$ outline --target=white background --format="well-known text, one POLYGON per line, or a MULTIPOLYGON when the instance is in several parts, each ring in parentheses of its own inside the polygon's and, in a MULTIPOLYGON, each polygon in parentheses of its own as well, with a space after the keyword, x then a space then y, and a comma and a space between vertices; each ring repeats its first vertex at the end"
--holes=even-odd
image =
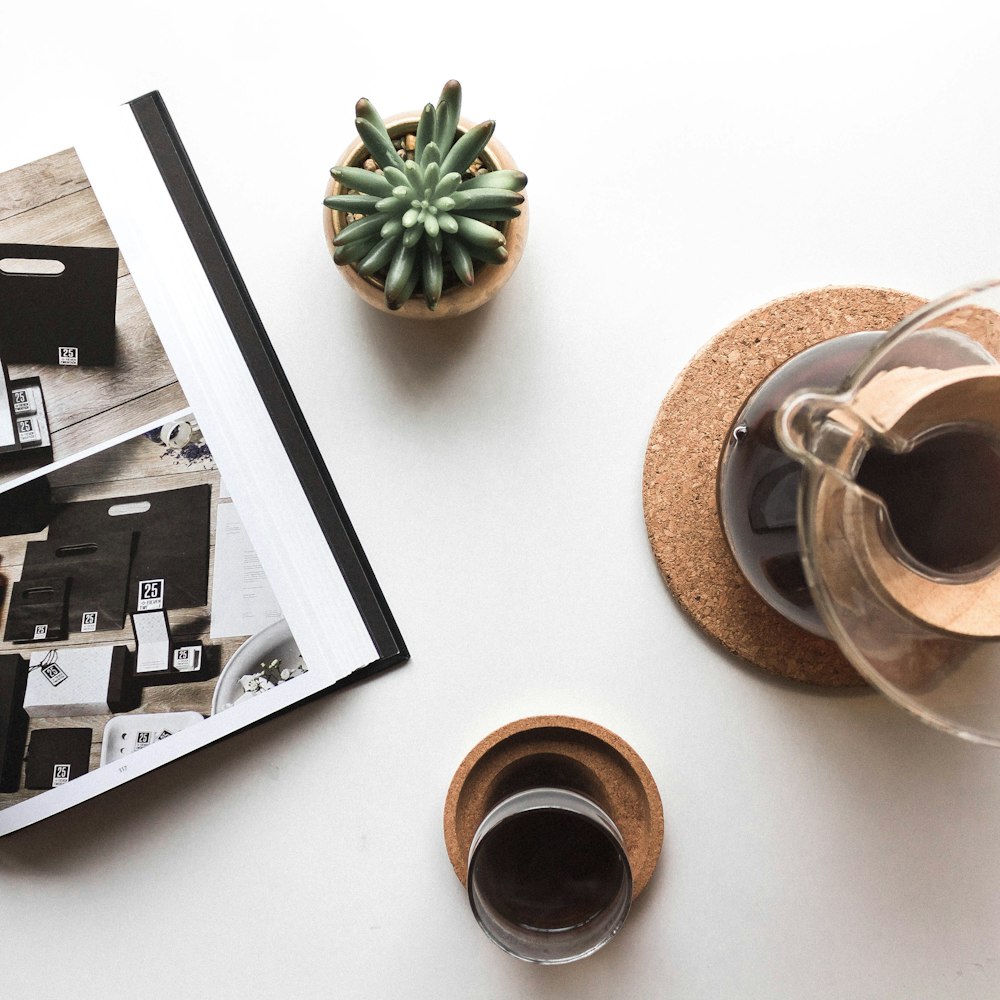
POLYGON ((927 729, 877 695, 829 695, 771 680, 728 657, 683 618, 662 583, 646 540, 639 487, 646 437, 662 397, 688 358, 723 325, 772 298, 827 284, 872 283, 930 296, 1000 271, 1000 13, 994 5, 709 3, 595 8, 485 3, 308 5, 289 1, 274 5, 4 4, 0 157, 8 167, 69 144, 86 113, 161 88, 414 656, 405 668, 309 705, 0 843, 0 988, 5 996, 435 998, 995 998, 1000 992, 1000 756, 927 729), (584 716, 617 731, 647 760, 664 798, 667 843, 659 868, 619 939, 587 962, 546 970, 507 958, 478 931, 444 852, 440 816, 449 778, 468 749, 499 724, 548 711, 584 716), (471 319, 427 327, 382 317, 353 298, 325 250, 320 205, 329 167, 352 136, 353 102, 364 94, 386 113, 424 104, 450 76, 462 80, 469 117, 498 119, 498 134, 530 177, 531 229, 524 261, 497 302, 471 319))

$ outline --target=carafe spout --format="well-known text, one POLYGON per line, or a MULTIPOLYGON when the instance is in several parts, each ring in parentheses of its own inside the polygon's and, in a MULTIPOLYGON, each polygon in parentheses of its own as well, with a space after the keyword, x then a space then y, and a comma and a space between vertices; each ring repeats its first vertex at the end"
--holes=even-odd
POLYGON ((778 442, 787 454, 806 465, 829 467, 853 478, 863 460, 870 429, 842 395, 832 395, 810 391, 793 394, 780 408, 775 415, 775 431, 778 442))

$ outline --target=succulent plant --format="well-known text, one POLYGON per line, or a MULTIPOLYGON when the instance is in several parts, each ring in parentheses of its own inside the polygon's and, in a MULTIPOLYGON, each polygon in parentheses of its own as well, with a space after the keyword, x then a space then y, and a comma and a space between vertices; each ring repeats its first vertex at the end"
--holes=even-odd
POLYGON ((519 216, 527 176, 516 170, 481 170, 473 176, 468 172, 494 134, 495 122, 485 121, 461 133, 458 126, 461 104, 461 84, 453 80, 444 85, 438 105, 426 104, 418 121, 412 159, 402 159, 376 109, 364 97, 356 104, 356 126, 359 136, 379 169, 374 171, 355 166, 333 167, 331 174, 349 193, 327 197, 323 203, 330 209, 359 216, 344 227, 334 239, 334 261, 341 265, 354 265, 362 277, 384 276, 385 300, 390 309, 398 309, 420 288, 428 307, 433 310, 441 297, 448 268, 467 286, 474 284, 476 263, 501 264, 508 258, 504 234, 496 224, 519 216))

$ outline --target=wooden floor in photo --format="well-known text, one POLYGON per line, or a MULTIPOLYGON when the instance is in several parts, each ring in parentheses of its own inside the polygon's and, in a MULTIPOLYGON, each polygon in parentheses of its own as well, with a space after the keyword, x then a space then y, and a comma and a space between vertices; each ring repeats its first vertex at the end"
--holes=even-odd
MULTIPOLYGON (((52 439, 53 461, 59 461, 148 422, 151 416, 164 415, 186 408, 184 395, 141 300, 124 259, 119 255, 116 319, 116 364, 109 367, 61 367, 57 365, 10 364, 10 378, 40 377, 52 439)), ((117 245, 75 151, 65 150, 0 175, 0 242, 66 246, 113 247, 117 245)), ((25 473, 25 466, 0 458, 0 487, 25 473)))

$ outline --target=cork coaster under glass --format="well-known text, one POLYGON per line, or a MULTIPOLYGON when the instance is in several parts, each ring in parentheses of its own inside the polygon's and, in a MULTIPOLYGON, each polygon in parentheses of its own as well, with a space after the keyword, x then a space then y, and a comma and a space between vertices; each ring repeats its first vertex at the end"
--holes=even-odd
POLYGON ((466 887, 472 912, 487 937, 513 957, 541 964, 562 964, 589 956, 610 942, 622 930, 633 900, 648 884, 662 847, 664 829, 662 805, 651 773, 632 748, 615 734, 591 722, 567 716, 539 716, 514 721, 488 735, 467 754, 451 781, 444 809, 444 839, 455 873, 466 887))
POLYGON ((662 803, 654 781, 644 762, 624 740, 597 724, 571 716, 535 716, 512 722, 488 735, 468 753, 452 779, 444 810, 444 833, 447 850, 457 877, 466 884, 469 849, 477 828, 490 809, 507 796, 525 789, 547 785, 567 788, 590 797, 609 815, 621 831, 633 876, 633 897, 638 896, 650 880, 662 847, 664 832, 662 803))

